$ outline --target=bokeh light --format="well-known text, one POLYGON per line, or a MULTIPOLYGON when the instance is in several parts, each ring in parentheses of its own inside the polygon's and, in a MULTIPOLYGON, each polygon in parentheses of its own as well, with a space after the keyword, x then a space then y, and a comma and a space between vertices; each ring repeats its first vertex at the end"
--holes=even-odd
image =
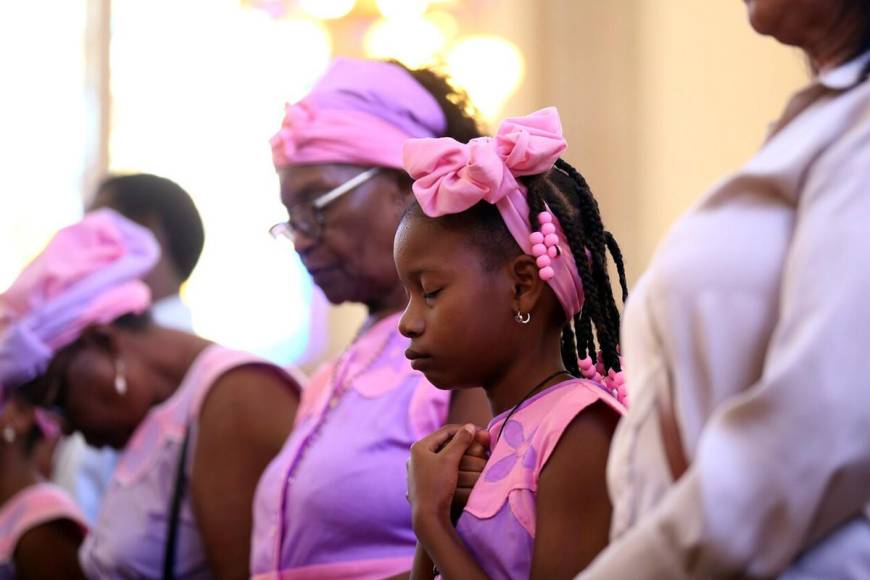
POLYGON ((4 89, 0 95, 0 157, 3 161, 0 184, 0 293, 8 287, 25 264, 41 251, 56 230, 73 222, 81 215, 82 206, 80 194, 87 161, 85 153, 96 139, 90 121, 99 115, 96 101, 86 85, 85 40, 86 0, 69 0, 52 3, 48 16, 45 4, 36 2, 0 2, 0 71, 4 89))
POLYGON ((206 245, 201 259, 182 296, 190 307, 196 332, 231 347, 257 352, 284 363, 297 359, 318 342, 309 330, 324 325, 312 308, 313 285, 295 255, 288 255, 267 235, 267 228, 287 215, 280 203, 268 140, 280 126, 284 102, 299 100, 327 68, 331 55, 331 38, 323 23, 309 18, 272 18, 265 11, 247 9, 227 0, 152 0, 147 3, 117 3, 113 10, 112 76, 113 128, 110 143, 110 163, 112 171, 147 171, 175 179, 192 194, 206 225, 206 245), (161 42, 146 51, 152 30, 161 30, 161 42), (191 43, 190 31, 196 29, 196 43, 191 43))
POLYGON ((356 4, 356 0, 298 0, 298 6, 307 14, 312 17, 326 20, 342 18, 350 13, 356 4))
POLYGON ((519 87, 525 73, 525 62, 521 51, 515 44, 502 37, 489 35, 473 35, 460 40, 449 52, 446 59, 448 71, 455 82, 465 89, 474 104, 489 121, 496 121, 507 101, 519 87))
POLYGON ((418 18, 422 16, 426 11, 431 2, 428 0, 376 0, 376 4, 378 9, 385 18, 392 19, 403 19, 418 18))
POLYGON ((440 28, 433 22, 425 18, 415 19, 382 19, 373 24, 366 33, 364 40, 364 45, 367 56, 380 59, 393 58, 412 68, 424 66, 432 63, 444 48, 447 40, 440 28))

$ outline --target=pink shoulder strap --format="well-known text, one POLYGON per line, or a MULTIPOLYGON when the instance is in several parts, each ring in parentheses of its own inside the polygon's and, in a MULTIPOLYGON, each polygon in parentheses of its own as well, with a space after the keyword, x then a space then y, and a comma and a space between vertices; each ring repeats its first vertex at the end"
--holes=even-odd
POLYGON ((195 424, 206 396, 215 383, 223 374, 237 367, 254 364, 268 366, 287 379, 288 389, 297 384, 286 371, 262 358, 245 352, 228 349, 219 345, 209 345, 196 359, 175 394, 168 400, 151 410, 134 433, 121 455, 113 479, 123 485, 128 485, 140 478, 155 463, 165 440, 171 440, 180 445, 188 425, 195 424))
POLYGON ((577 415, 595 402, 603 401, 620 414, 625 414, 625 408, 602 388, 592 381, 572 379, 550 388, 531 400, 511 416, 505 425, 504 418, 498 418, 490 425, 489 430, 495 445, 487 465, 473 490, 465 509, 472 515, 481 519, 491 518, 499 512, 506 501, 510 499, 512 512, 530 534, 534 537, 535 517, 534 504, 529 494, 513 496, 512 492, 525 489, 533 494, 537 491, 539 476, 564 432, 577 415))
POLYGON ((270 367, 290 385, 297 385, 297 381, 287 370, 277 366, 265 359, 247 352, 234 350, 217 345, 212 345, 203 352, 195 363, 181 388, 187 388, 191 390, 190 403, 187 409, 187 419, 198 417, 203 403, 209 391, 224 374, 236 368, 251 365, 260 365, 270 367))

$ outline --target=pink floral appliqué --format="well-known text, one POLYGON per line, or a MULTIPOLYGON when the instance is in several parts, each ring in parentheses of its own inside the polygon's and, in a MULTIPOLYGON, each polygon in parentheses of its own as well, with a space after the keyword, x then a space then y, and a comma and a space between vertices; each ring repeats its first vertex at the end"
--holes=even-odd
POLYGON ((510 420, 504 426, 500 436, 512 450, 508 454, 497 461, 484 473, 484 480, 488 482, 498 482, 507 477, 519 463, 526 470, 533 469, 537 462, 538 453, 530 443, 536 430, 534 430, 526 437, 524 433, 522 424, 517 421, 510 420))

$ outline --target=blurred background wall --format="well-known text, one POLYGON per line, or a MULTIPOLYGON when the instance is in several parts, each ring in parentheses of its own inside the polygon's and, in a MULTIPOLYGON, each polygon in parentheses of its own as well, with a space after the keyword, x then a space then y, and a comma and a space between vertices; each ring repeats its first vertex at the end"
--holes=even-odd
POLYGON ((641 275, 657 243, 672 222, 716 179, 740 166, 762 142, 767 124, 775 119, 790 94, 808 81, 807 68, 798 54, 750 31, 741 0, 94 0, 44 0, 40 2, 0 2, 0 239, 0 287, 5 287, 54 230, 78 218, 100 177, 109 172, 155 172, 177 181, 192 194, 206 222, 206 252, 182 296, 192 309, 196 330, 217 340, 310 368, 348 343, 363 315, 359 306, 328 307, 295 257, 267 236, 267 227, 287 217, 280 204, 267 141, 280 124, 283 103, 301 97, 335 55, 396 58, 412 66, 438 63, 468 91, 492 126, 501 118, 553 104, 559 107, 570 145, 566 157, 585 174, 600 201, 606 222, 622 244, 632 282, 641 275))

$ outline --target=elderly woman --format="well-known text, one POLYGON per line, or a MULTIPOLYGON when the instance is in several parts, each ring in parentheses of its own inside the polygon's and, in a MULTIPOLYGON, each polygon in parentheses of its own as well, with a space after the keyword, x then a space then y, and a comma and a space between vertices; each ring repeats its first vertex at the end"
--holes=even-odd
POLYGON ((287 436, 297 404, 299 387, 284 371, 256 357, 224 348, 196 336, 159 326, 149 317, 150 293, 141 279, 158 260, 158 246, 151 232, 109 209, 100 209, 59 233, 0 298, 0 383, 61 415, 69 429, 81 432, 89 444, 122 450, 96 523, 81 548, 80 559, 85 576, 93 578, 143 577, 208 578, 240 578, 248 574, 252 500, 258 479, 287 436))
POLYGON ((406 301, 392 257, 393 239, 403 212, 411 200, 411 180, 402 169, 402 146, 407 138, 450 136, 463 142, 479 135, 477 125, 467 113, 467 104, 444 79, 428 70, 412 71, 393 63, 339 58, 307 96, 287 109, 282 127, 272 140, 273 159, 280 182, 280 196, 289 218, 273 228, 273 235, 288 237, 317 285, 332 303, 363 303, 368 315, 356 338, 343 354, 321 367, 305 389, 291 438, 262 478, 256 500, 252 572, 263 577, 302 578, 382 578, 410 571, 416 543, 406 496, 405 466, 411 444, 448 422, 486 424, 490 412, 480 389, 457 394, 436 390, 403 356, 410 342, 398 332, 397 323, 406 301))
POLYGON ((867 336, 870 325, 870 112, 870 3, 866 0, 748 0, 749 20, 757 31, 805 51, 816 78, 792 99, 758 154, 741 169, 717 184, 670 232, 634 292, 624 318, 623 342, 632 407, 618 430, 608 468, 615 509, 611 532, 613 542, 581 578, 679 579, 725 577, 870 578, 870 457, 867 336))

